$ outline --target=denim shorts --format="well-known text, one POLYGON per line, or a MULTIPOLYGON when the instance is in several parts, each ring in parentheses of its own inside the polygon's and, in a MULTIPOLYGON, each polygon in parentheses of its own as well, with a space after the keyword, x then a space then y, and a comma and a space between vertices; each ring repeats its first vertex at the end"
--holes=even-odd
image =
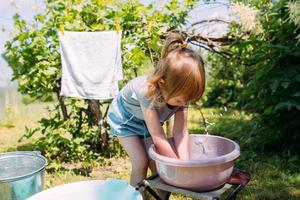
POLYGON ((150 135, 144 120, 142 120, 134 116, 134 115, 127 111, 124 105, 124 102, 120 94, 116 97, 115 97, 110 106, 108 112, 107 116, 109 125, 110 125, 110 136, 122 137, 137 136, 141 138, 146 138, 150 137, 150 135))

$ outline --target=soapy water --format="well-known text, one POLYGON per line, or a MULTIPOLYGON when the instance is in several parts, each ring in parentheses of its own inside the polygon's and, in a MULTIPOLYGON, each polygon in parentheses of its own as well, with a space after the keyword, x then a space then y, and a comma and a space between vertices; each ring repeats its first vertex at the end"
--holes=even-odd
POLYGON ((224 145, 220 144, 215 144, 206 140, 209 140, 206 138, 207 139, 194 141, 194 144, 190 150, 190 159, 195 160, 201 160, 209 158, 213 158, 224 154, 227 152, 224 152, 224 145))
POLYGON ((203 142, 199 141, 196 141, 195 144, 199 146, 201 146, 203 154, 207 154, 207 151, 203 142))
POLYGON ((191 153, 190 158, 190 160, 201 160, 209 158, 210 158, 214 157, 210 154, 209 147, 208 148, 206 144, 201 141, 197 141, 196 140, 195 145, 199 147, 197 148, 196 149, 197 153, 191 153))
MULTIPOLYGON (((203 154, 210 154, 211 152, 211 148, 209 144, 208 143, 208 137, 205 138, 201 139, 203 140, 196 140, 195 143, 197 146, 201 146, 203 154)), ((207 133, 206 131, 206 135, 209 135, 208 131, 207 133)))

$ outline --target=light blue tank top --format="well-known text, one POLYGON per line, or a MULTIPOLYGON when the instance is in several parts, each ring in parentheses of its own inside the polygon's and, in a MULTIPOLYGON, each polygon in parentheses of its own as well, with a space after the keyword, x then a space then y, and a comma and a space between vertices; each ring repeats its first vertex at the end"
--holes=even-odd
POLYGON ((157 110, 160 120, 161 124, 162 123, 169 119, 172 115, 178 111, 183 111, 181 110, 187 109, 188 105, 182 106, 174 106, 166 105, 162 107, 160 107, 152 101, 148 99, 145 95, 145 94, 147 90, 147 76, 141 76, 134 79, 133 79, 129 82, 127 84, 120 92, 121 97, 124 102, 124 105, 127 111, 134 115, 136 117, 142 120, 144 120, 143 113, 142 115, 141 105, 145 106, 144 107, 157 110))

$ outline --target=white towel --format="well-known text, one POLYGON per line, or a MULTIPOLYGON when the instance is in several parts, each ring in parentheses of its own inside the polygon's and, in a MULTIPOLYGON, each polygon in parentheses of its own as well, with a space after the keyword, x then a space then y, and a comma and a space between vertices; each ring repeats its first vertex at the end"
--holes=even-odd
POLYGON ((96 99, 101 100, 110 99, 117 95, 119 91, 118 83, 123 77, 121 59, 121 31, 117 32, 115 31, 93 32, 75 32, 65 31, 64 34, 59 33, 59 38, 61 55, 62 69, 61 91, 60 95, 68 97, 77 97, 87 99, 96 99))

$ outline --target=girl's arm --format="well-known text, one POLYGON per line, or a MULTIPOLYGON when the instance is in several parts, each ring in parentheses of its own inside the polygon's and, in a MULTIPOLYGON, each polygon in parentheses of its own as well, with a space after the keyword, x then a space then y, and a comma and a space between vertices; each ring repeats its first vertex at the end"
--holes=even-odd
POLYGON ((164 131, 160 123, 158 114, 156 110, 145 108, 145 107, 141 105, 142 110, 147 127, 152 138, 154 144, 158 153, 165 156, 174 158, 178 158, 175 151, 172 148, 170 144, 167 140, 165 136, 164 131))
POLYGON ((172 132, 174 139, 177 152, 180 159, 183 159, 188 160, 189 158, 189 137, 187 125, 187 115, 188 111, 186 110, 184 111, 179 111, 175 113, 175 117, 174 121, 173 132, 172 132))

